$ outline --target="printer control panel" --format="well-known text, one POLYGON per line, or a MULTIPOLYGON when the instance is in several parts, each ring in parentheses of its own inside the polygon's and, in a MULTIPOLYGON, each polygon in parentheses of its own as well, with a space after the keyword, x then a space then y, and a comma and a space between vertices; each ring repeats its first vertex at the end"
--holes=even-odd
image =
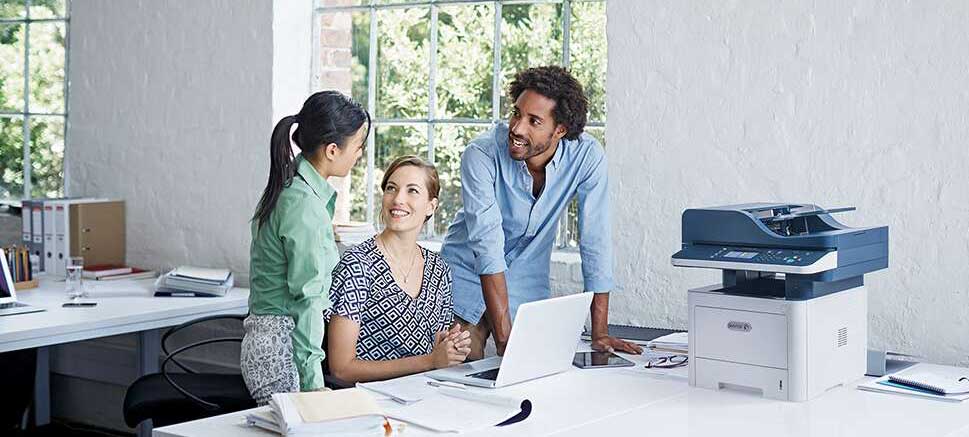
POLYGON ((707 258, 714 260, 753 263, 762 264, 808 266, 819 260, 827 251, 810 250, 747 248, 719 246, 715 248, 716 250, 709 254, 707 258))
POLYGON ((691 245, 685 247, 673 256, 673 264, 679 266, 768 271, 795 273, 814 273, 831 269, 837 267, 836 251, 829 249, 824 250, 806 249, 772 248, 717 245, 691 245))

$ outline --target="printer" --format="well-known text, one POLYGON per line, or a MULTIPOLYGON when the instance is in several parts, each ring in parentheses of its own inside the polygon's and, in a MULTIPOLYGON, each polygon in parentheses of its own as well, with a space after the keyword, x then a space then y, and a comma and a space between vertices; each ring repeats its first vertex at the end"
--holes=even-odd
POLYGON ((673 266, 722 270, 722 283, 688 291, 690 385, 705 388, 751 390, 769 398, 796 401, 809 400, 834 387, 851 382, 863 376, 866 370, 867 342, 867 293, 864 286, 864 274, 888 267, 888 226, 858 228, 848 227, 833 219, 831 214, 855 210, 851 207, 827 210, 811 204, 754 203, 716 207, 689 209, 682 214, 682 249, 672 256, 673 266))

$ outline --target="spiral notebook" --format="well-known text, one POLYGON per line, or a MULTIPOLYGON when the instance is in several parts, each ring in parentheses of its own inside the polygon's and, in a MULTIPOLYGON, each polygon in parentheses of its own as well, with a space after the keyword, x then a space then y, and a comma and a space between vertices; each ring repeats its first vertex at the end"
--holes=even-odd
POLYGON ((895 374, 886 376, 858 385, 857 389, 876 392, 906 395, 955 402, 959 402, 969 399, 969 369, 965 368, 920 363, 895 374))
POLYGON ((899 384, 906 386, 913 387, 943 395, 951 395, 969 393, 969 369, 944 366, 937 366, 931 369, 923 367, 918 371, 888 376, 890 381, 899 384))

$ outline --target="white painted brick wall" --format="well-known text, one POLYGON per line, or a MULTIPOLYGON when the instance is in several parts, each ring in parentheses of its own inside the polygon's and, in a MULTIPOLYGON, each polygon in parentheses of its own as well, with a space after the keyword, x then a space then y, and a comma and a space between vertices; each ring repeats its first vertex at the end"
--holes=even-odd
POLYGON ((130 1, 82 0, 72 3, 69 143, 65 156, 70 194, 120 197, 127 201, 127 257, 130 264, 161 269, 184 263, 228 267, 245 278, 248 272, 249 218, 267 179, 269 134, 278 116, 297 112, 309 88, 310 7, 288 6, 274 18, 272 0, 239 3, 231 0, 209 0, 172 4, 147 0, 130 1))
POLYGON ((685 208, 757 201, 813 202, 823 206, 857 206, 859 211, 842 216, 848 226, 888 225, 890 229, 890 267, 868 276, 871 346, 919 354, 938 362, 969 365, 969 181, 967 177, 969 128, 969 31, 969 3, 859 0, 850 2, 698 1, 608 0, 608 141, 619 291, 613 295, 613 320, 686 326, 686 289, 719 281, 717 272, 671 268, 669 257, 680 246, 680 215, 685 208))
MULTIPOLYGON (((78 0, 72 1, 68 146, 65 160, 69 194, 124 198, 127 202, 127 255, 129 264, 159 269, 184 264, 228 267, 236 273, 239 285, 248 283, 249 218, 267 180, 269 135, 277 119, 296 112, 309 93, 312 2, 201 0, 183 2, 78 0)), ((134 338, 125 336, 69 345, 53 352, 53 411, 56 416, 123 430, 120 399, 134 374, 134 338)), ((228 349, 199 356, 217 367, 238 365, 238 352, 228 349)))

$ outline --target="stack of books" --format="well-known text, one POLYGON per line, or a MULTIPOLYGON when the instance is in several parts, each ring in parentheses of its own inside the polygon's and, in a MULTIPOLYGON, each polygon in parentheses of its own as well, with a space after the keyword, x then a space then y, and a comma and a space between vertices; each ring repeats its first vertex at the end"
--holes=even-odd
POLYGON ((186 296, 209 297, 223 296, 234 286, 234 277, 228 269, 216 269, 187 266, 180 266, 159 277, 155 284, 155 296, 186 296))
POLYGON ((118 280, 125 279, 149 279, 157 277, 157 272, 133 267, 118 265, 103 264, 99 265, 86 266, 82 272, 82 277, 86 279, 90 279, 102 281, 118 280))
POLYGON ((340 243, 351 246, 361 243, 376 234, 376 230, 372 223, 364 222, 350 222, 348 223, 334 223, 334 232, 335 240, 340 243))
POLYGON ((269 404, 269 410, 260 410, 246 415, 246 420, 249 425, 265 429, 285 436, 314 435, 338 435, 342 436, 359 435, 384 435, 390 431, 390 426, 371 394, 360 388, 353 388, 344 390, 330 391, 274 394, 269 404))
POLYGON ((33 265, 29 251, 26 246, 12 246, 4 249, 3 253, 6 258, 1 262, 6 262, 8 268, 12 279, 17 289, 30 288, 35 287, 33 265))

